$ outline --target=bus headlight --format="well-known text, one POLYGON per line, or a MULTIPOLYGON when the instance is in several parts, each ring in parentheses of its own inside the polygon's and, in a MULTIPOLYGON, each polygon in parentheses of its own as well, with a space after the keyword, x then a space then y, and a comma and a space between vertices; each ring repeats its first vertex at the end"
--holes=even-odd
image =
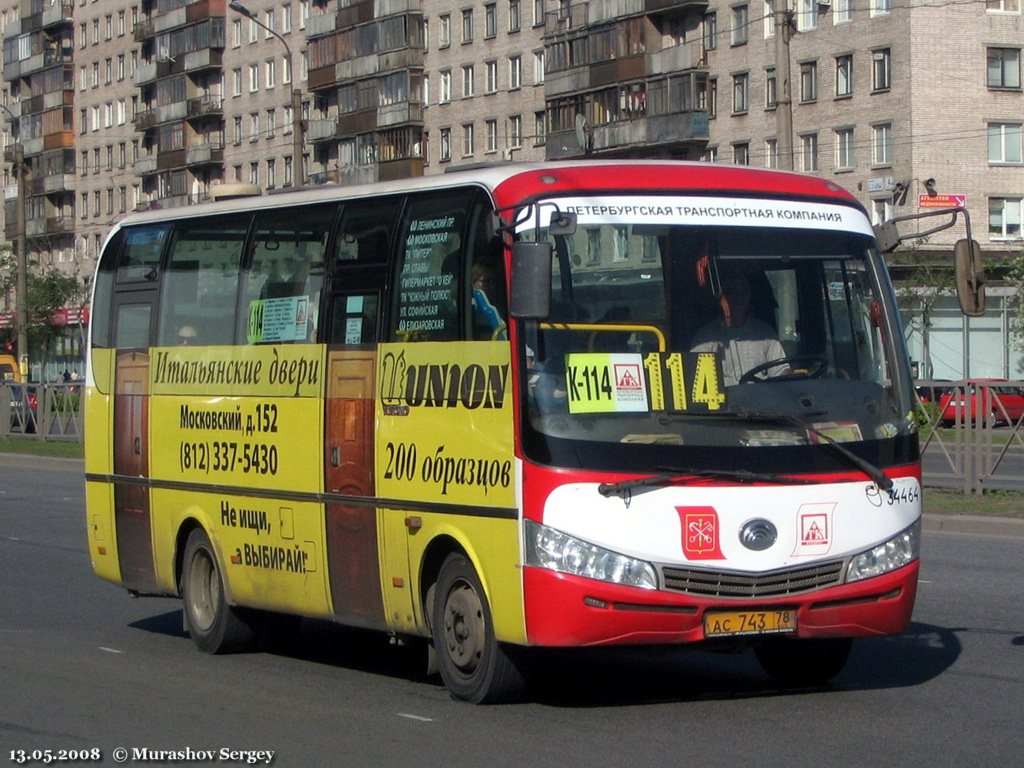
POLYGON ((649 563, 611 551, 546 526, 525 520, 526 564, 578 576, 647 589, 657 589, 657 579, 654 567, 649 563))
POLYGON ((848 583, 878 576, 905 566, 916 560, 919 556, 921 522, 920 517, 914 524, 891 539, 853 557, 848 567, 846 580, 848 583))

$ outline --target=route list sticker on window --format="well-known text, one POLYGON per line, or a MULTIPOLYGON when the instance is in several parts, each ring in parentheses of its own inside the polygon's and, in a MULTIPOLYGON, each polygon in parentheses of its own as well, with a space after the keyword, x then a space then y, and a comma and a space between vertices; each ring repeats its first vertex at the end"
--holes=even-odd
POLYGON ((569 409, 571 414, 611 412, 645 412, 649 410, 642 358, 636 354, 581 353, 566 355, 566 381, 569 409))

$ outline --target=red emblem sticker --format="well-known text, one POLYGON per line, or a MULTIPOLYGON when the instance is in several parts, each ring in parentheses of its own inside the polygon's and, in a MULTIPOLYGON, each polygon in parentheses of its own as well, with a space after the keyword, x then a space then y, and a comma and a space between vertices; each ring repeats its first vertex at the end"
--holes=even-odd
POLYGON ((831 548, 833 535, 832 526, 832 520, 835 503, 801 505, 798 514, 798 537, 793 555, 799 556, 820 556, 828 553, 831 548))
POLYGON ((643 388, 643 381, 640 368, 641 365, 628 363, 614 363, 614 368, 616 388, 621 391, 641 391, 643 388))
POLYGON ((719 521, 717 513, 713 507, 677 507, 683 527, 682 536, 683 553, 688 560, 698 560, 725 559, 720 549, 719 530, 719 521))

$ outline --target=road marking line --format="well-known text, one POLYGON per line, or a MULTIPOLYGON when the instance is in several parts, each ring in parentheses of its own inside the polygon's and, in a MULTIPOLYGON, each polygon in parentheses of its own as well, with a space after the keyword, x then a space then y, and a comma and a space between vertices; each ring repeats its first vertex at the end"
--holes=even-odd
POLYGON ((432 722, 435 720, 432 718, 405 713, 397 713, 398 716, 401 717, 418 721, 425 722, 432 722))
POLYGON ((100 646, 99 649, 106 652, 118 654, 122 654, 126 651, 111 648, 107 647, 100 646))

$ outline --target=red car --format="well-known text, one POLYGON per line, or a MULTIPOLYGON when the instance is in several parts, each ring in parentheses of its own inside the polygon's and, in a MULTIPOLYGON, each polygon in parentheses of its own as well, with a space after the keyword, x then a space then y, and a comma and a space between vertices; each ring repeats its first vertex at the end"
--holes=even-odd
POLYGON ((961 381, 952 386, 939 400, 942 424, 947 425, 958 423, 969 423, 978 419, 987 410, 991 423, 1002 423, 1017 424, 1024 416, 1024 389, 1008 383, 1006 379, 980 378, 961 381))

